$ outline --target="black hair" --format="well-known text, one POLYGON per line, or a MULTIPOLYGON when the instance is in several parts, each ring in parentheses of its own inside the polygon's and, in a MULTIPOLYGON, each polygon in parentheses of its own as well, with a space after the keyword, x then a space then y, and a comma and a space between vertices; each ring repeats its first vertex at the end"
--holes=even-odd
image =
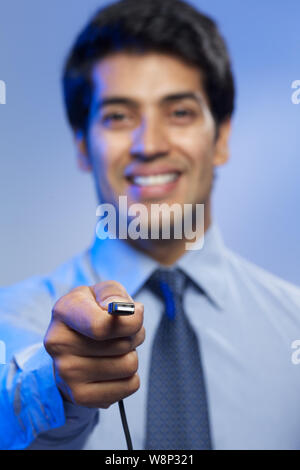
POLYGON ((197 66, 202 74, 204 87, 217 128, 224 121, 232 115, 234 108, 234 80, 229 56, 225 42, 218 30, 216 23, 209 17, 203 14, 191 5, 181 0, 121 0, 100 9, 95 14, 76 40, 66 60, 63 73, 63 85, 64 97, 68 120, 73 129, 87 131, 88 119, 93 90, 91 78, 91 71, 96 62, 108 55, 120 51, 137 53, 156 52, 165 53, 180 58, 187 64, 197 66))

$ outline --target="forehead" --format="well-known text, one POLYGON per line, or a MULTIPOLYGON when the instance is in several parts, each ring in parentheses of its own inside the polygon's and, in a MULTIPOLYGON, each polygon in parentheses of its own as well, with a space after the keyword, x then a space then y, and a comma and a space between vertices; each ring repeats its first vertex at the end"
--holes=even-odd
POLYGON ((156 101, 169 94, 187 91, 201 92, 205 96, 201 73, 197 67, 187 64, 179 58, 170 55, 157 53, 137 54, 123 52, 121 53, 115 53, 106 57, 101 60, 93 67, 92 74, 92 80, 94 88, 94 98, 116 95, 126 96, 142 102, 152 101, 156 101))

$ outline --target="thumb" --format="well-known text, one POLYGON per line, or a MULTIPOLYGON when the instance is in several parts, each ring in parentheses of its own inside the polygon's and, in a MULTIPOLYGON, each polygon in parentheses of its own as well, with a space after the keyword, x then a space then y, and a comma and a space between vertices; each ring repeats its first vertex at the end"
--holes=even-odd
POLYGON ((104 281, 99 283, 92 287, 97 301, 101 308, 106 309, 108 308, 108 304, 112 302, 134 302, 131 296, 127 293, 125 288, 117 281, 104 281))

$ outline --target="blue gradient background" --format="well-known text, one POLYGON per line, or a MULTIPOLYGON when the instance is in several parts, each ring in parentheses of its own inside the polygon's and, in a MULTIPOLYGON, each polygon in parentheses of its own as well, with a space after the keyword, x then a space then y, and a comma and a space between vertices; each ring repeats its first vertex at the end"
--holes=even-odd
MULTIPOLYGON (((46 272, 86 247, 94 237, 96 200, 92 179, 77 170, 71 132, 67 125, 63 108, 60 78, 63 61, 76 35, 97 7, 108 3, 100 0, 0 0, 0 78, 7 83, 7 105, 0 105, 0 205, 1 209, 0 284, 6 285, 32 275, 46 272)), ((277 1, 269 0, 255 0, 244 2, 237 0, 203 0, 191 2, 216 19, 227 41, 232 58, 237 86, 237 97, 231 146, 231 161, 219 170, 214 196, 214 215, 220 226, 227 245, 248 259, 282 277, 300 285, 300 259, 299 182, 300 178, 299 133, 300 105, 293 105, 291 83, 300 77, 300 2, 296 0, 277 1)))

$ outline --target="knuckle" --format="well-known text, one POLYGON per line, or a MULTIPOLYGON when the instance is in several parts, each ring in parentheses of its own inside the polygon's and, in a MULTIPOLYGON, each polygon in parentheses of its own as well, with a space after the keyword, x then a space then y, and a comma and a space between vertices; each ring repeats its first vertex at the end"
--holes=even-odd
POLYGON ((140 387, 140 378, 138 374, 137 373, 133 375, 128 382, 128 392, 131 394, 135 393, 140 387))
POLYGON ((52 315, 54 318, 58 318, 62 319, 65 318, 69 310, 74 304, 82 302, 86 297, 87 293, 89 292, 89 288, 86 286, 78 286, 65 295, 59 298, 54 305, 52 311, 52 315))
POLYGON ((82 406, 87 406, 89 403, 87 397, 87 395, 85 390, 82 386, 78 386, 72 389, 72 397, 75 404, 82 406))
POLYGON ((55 326, 52 323, 48 329, 43 340, 43 344, 46 350, 50 355, 50 356, 54 357, 58 356, 62 352, 62 348, 58 341, 58 337, 55 326))
POLYGON ((61 355, 63 353, 63 349, 62 345, 58 344, 54 339, 45 338, 44 341, 44 346, 49 355, 53 357, 57 357, 61 355))
POLYGON ((44 338, 43 340, 43 344, 47 352, 52 356, 53 347, 54 345, 52 339, 50 337, 49 333, 47 333, 44 338))
POLYGON ((66 352, 68 348, 67 343, 66 345, 61 336, 53 329, 49 329, 45 336, 43 340, 43 344, 46 350, 49 354, 52 358, 60 356, 66 352))
POLYGON ((68 296, 64 296, 57 300, 53 307, 52 311, 52 315, 55 319, 55 317, 59 317, 60 318, 64 316, 65 312, 65 308, 66 298, 68 296))
POLYGON ((137 346, 141 345, 144 342, 146 334, 145 329, 143 326, 142 329, 141 329, 137 338, 137 346))
POLYGON ((146 331, 144 327, 142 327, 142 342, 144 342, 146 337, 146 331))
POLYGON ((126 362, 125 366, 126 370, 130 376, 135 374, 137 372, 138 368, 138 357, 136 351, 130 351, 126 356, 126 362))
POLYGON ((89 287, 85 286, 79 286, 70 291, 67 295, 72 302, 80 302, 86 299, 87 296, 90 292, 89 287))
POLYGON ((56 367, 62 379, 67 382, 74 380, 78 375, 78 367, 72 356, 65 356, 56 360, 56 367))
POLYGON ((62 355, 67 354, 72 349, 72 345, 70 342, 70 338, 63 328, 61 328, 61 324, 53 321, 50 325, 45 335, 43 342, 45 348, 48 353, 53 357, 58 357, 62 355))
POLYGON ((81 298, 86 297, 86 295, 90 293, 90 289, 88 286, 84 285, 80 285, 72 289, 64 296, 61 298, 81 298))
POLYGON ((85 293, 89 292, 89 287, 84 285, 83 285, 75 287, 71 290, 70 291, 67 295, 69 295, 74 293, 78 294, 76 293, 82 293, 87 294, 85 293))

